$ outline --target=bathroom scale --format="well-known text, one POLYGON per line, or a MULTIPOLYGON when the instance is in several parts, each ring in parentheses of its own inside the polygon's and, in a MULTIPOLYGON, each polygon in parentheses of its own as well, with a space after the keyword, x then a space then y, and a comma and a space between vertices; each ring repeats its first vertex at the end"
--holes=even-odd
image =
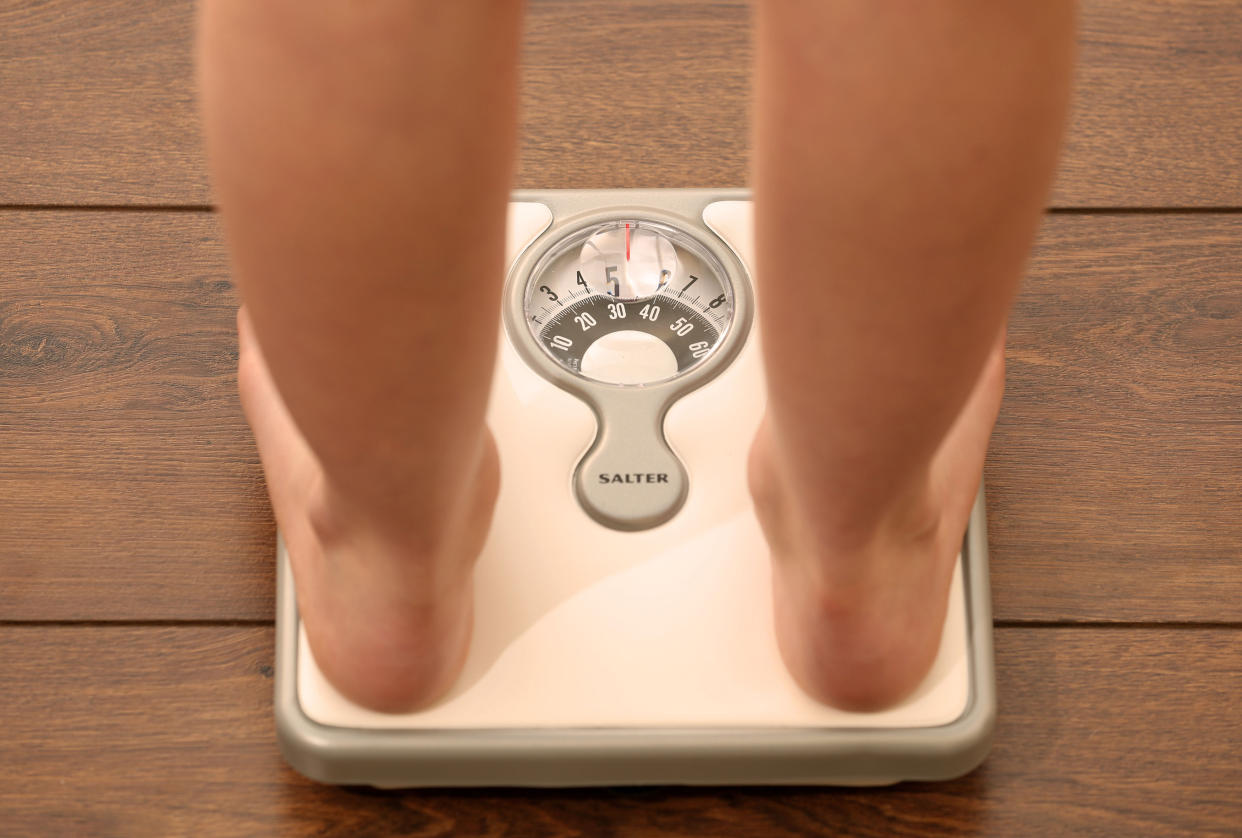
POLYGON ((278 540, 275 711, 280 749, 291 766, 317 781, 380 787, 553 786, 661 784, 810 784, 869 785, 958 777, 980 764, 989 749, 996 710, 985 514, 981 487, 963 542, 935 663, 915 693, 895 707, 877 712, 847 712, 820 704, 802 692, 783 666, 774 635, 768 550, 751 506, 746 477, 747 453, 766 404, 753 276, 752 206, 748 192, 733 190, 552 190, 516 192, 509 207, 501 335, 487 419, 501 454, 501 488, 491 527, 475 571, 475 625, 465 669, 449 693, 425 711, 384 714, 352 704, 325 680, 305 639, 283 542, 278 540))

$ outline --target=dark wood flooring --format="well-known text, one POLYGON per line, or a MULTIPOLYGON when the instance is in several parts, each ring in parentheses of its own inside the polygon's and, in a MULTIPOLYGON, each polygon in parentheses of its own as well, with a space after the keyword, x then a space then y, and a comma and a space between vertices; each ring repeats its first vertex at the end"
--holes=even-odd
MULTIPOLYGON (((875 790, 765 789, 378 792, 317 786, 284 767, 275 745, 271 706, 274 529, 256 457, 235 398, 233 296, 199 140, 192 65, 193 4, 187 0, 0 0, 0 835, 257 835, 728 836, 989 834, 1242 835, 1242 0, 1084 0, 1076 104, 1057 187, 1010 329, 1007 396, 987 469, 1000 707, 996 746, 983 767, 958 781, 875 790)), ((748 4, 713 0, 531 0, 525 59, 520 187, 741 186, 747 179, 748 4)))

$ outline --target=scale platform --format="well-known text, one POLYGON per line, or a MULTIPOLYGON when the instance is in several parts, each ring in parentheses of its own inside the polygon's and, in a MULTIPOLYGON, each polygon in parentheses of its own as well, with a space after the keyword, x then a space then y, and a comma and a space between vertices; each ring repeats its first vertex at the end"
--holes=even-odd
POLYGON ((556 786, 663 784, 805 784, 870 785, 960 777, 985 759, 996 711, 983 489, 976 501, 953 581, 938 657, 919 689, 899 706, 875 713, 843 712, 805 696, 782 665, 773 628, 768 553, 746 490, 746 454, 764 409, 764 385, 750 277, 754 258, 750 194, 716 189, 515 192, 509 214, 504 322, 488 417, 501 458, 501 489, 491 529, 476 568, 475 632, 464 671, 450 693, 428 710, 406 714, 375 713, 345 700, 321 675, 301 628, 284 542, 278 544, 276 719, 281 750, 291 766, 316 781, 381 787, 556 786))

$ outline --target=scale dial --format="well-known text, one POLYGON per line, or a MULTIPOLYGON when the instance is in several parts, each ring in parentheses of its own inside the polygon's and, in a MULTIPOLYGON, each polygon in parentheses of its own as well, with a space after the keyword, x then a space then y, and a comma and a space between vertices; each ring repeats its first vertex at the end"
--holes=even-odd
POLYGON ((509 336, 525 360, 542 376, 590 405, 597 419, 596 439, 573 468, 572 487, 580 507, 601 525, 620 530, 642 530, 658 526, 674 516, 687 498, 690 477, 664 435, 664 417, 674 401, 714 377, 735 355, 749 328, 751 305, 743 267, 707 228, 690 219, 642 217, 621 212, 582 217, 553 231, 518 262, 510 278, 506 312, 509 336))
POLYGON ((567 235, 549 249, 531 271, 524 294, 524 318, 531 335, 557 365, 582 378, 603 384, 637 386, 662 382, 683 375, 706 360, 723 343, 734 313, 733 287, 718 259, 692 237, 664 223, 637 219, 619 219, 599 223, 567 235))

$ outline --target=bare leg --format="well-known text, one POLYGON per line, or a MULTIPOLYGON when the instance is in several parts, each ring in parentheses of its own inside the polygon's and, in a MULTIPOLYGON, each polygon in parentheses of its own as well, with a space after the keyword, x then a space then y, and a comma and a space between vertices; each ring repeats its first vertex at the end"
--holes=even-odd
POLYGON ((759 4, 755 179, 760 303, 769 391, 769 411, 750 455, 752 491, 773 555, 778 639, 789 671, 816 698, 847 708, 873 708, 899 701, 919 683, 935 657, 952 573, 1003 388, 1003 330, 1051 181, 1068 95, 1073 50, 1072 1, 997 3, 990 0, 902 3, 867 0, 765 0, 759 4))
POLYGON ((425 704, 447 689, 458 672, 470 638, 471 569, 486 532, 498 485, 498 459, 484 417, 497 333, 505 212, 515 149, 520 0, 374 0, 368 3, 208 0, 201 11, 200 66, 206 127, 220 206, 242 296, 240 386, 244 408, 255 432, 277 518, 291 554, 302 616, 317 659, 329 679, 350 698, 380 710, 401 710, 425 704))

